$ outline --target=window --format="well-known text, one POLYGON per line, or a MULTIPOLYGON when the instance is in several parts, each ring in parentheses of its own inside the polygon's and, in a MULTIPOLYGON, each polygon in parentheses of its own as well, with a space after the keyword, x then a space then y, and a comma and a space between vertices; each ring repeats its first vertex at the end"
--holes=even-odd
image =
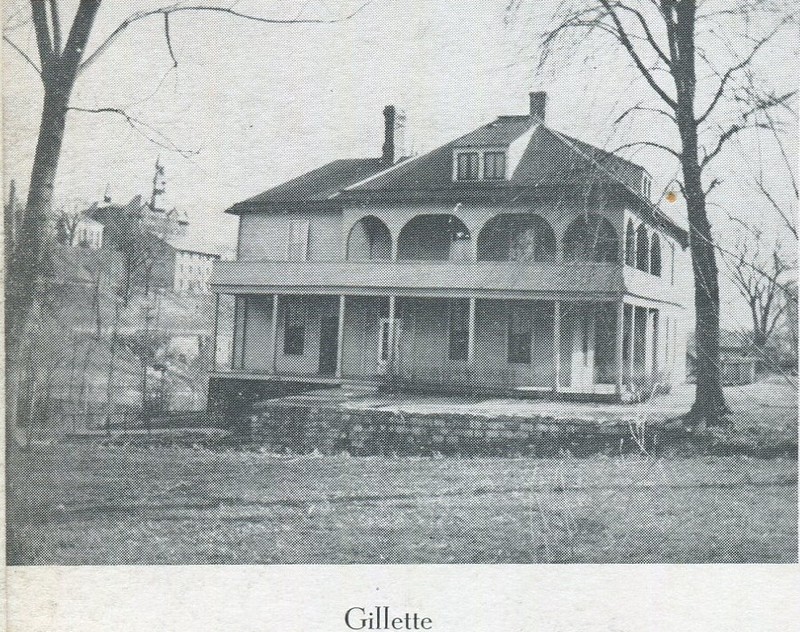
POLYGON ((284 347, 283 351, 285 355, 303 355, 304 350, 305 328, 305 316, 304 311, 301 306, 289 304, 286 309, 285 317, 284 336, 284 347))
POLYGON ((287 255, 287 261, 308 261, 309 224, 309 220, 291 220, 288 222, 287 255))
POLYGON ((660 240, 658 234, 654 233, 652 237, 650 257, 650 273, 656 276, 661 276, 662 268, 661 253, 660 240))
POLYGON ((627 223, 625 247, 625 264, 631 267, 635 267, 636 262, 635 229, 632 220, 629 219, 627 223))
POLYGON ((457 154, 457 180, 477 180, 479 175, 478 156, 478 152, 468 152, 457 154))
POLYGON ((485 180, 500 180, 505 179, 505 152, 486 152, 484 155, 484 170, 483 175, 485 180))
POLYGON ((378 358, 380 364, 385 365, 391 360, 391 351, 393 346, 395 355, 396 355, 399 343, 399 338, 402 327, 402 319, 394 319, 394 332, 392 332, 392 321, 387 318, 382 318, 379 322, 378 358))
POLYGON ((530 309, 525 309, 524 305, 511 305, 509 309, 508 328, 508 363, 530 364, 531 360, 532 321, 530 309))
POLYGON ((449 359, 455 361, 467 361, 468 351, 469 327, 469 305, 468 301, 459 300, 450 302, 449 325, 449 359))
POLYGON ((649 199, 651 196, 652 179, 648 174, 644 174, 642 181, 642 190, 643 196, 649 199))

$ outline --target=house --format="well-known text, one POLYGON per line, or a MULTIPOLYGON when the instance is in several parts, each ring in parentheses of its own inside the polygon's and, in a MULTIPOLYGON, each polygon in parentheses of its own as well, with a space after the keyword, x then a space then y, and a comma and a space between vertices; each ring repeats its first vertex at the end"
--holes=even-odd
POLYGON ((178 293, 187 294, 191 293, 206 294, 210 292, 208 283, 213 262, 221 257, 217 254, 205 251, 196 246, 187 236, 189 221, 188 214, 175 208, 167 199, 165 168, 157 159, 149 202, 137 195, 126 204, 114 204, 107 195, 103 205, 96 204, 86 211, 83 222, 90 222, 105 231, 106 249, 130 249, 133 233, 138 241, 135 249, 148 252, 149 265, 136 276, 144 284, 165 288, 178 293))
POLYGON ((173 274, 173 291, 177 293, 191 293, 206 294, 210 293, 209 282, 214 261, 219 260, 221 255, 206 252, 196 249, 184 240, 167 240, 168 244, 174 249, 173 263, 174 267, 173 274))
POLYGON ((214 264, 212 291, 235 298, 232 362, 228 367, 217 366, 215 378, 314 383, 375 382, 435 390, 555 395, 624 400, 658 385, 685 381, 687 280, 691 275, 686 231, 650 201, 651 178, 644 168, 547 127, 545 93, 533 92, 528 115, 503 116, 425 154, 410 158, 404 147, 406 118, 391 105, 384 108, 385 132, 382 157, 336 160, 227 209, 239 218, 238 259, 214 264))
MULTIPOLYGON (((746 385, 755 382, 758 364, 767 362, 777 367, 777 359, 773 349, 768 349, 760 351, 752 344, 753 337, 752 332, 731 331, 722 329, 720 333, 719 343, 721 380, 724 385, 746 385)), ((687 338, 687 373, 689 381, 694 382, 696 377, 697 357, 696 344, 694 332, 690 332, 687 338)))
POLYGON ((81 217, 77 222, 73 233, 71 246, 75 247, 79 246, 87 248, 91 250, 98 250, 102 248, 104 227, 101 223, 88 217, 81 217))

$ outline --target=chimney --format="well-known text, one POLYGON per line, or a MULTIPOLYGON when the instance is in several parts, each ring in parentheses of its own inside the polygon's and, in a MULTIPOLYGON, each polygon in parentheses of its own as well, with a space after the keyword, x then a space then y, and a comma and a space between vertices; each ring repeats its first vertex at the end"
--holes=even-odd
POLYGON ((542 91, 529 92, 530 106, 530 116, 538 120, 543 123, 545 120, 547 100, 547 93, 542 91))
POLYGON ((387 105, 383 111, 385 122, 385 137, 382 149, 382 159, 389 164, 394 164, 404 158, 410 156, 410 152, 408 144, 407 121, 405 110, 398 109, 393 105, 387 105))

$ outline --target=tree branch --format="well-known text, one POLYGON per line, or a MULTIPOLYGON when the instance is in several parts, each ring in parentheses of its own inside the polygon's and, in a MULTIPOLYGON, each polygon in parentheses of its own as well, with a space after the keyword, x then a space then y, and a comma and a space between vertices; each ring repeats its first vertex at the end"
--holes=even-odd
POLYGON ((620 41, 639 70, 648 83, 664 102, 674 109, 677 109, 677 104, 655 80, 650 71, 645 65, 633 45, 618 16, 610 4, 608 0, 599 0, 614 22, 620 41))
POLYGON ((54 58, 54 53, 50 33, 50 29, 46 9, 46 5, 40 0, 31 0, 31 6, 32 18, 37 41, 37 46, 40 58, 40 62, 43 75, 49 72, 54 58))
POLYGON ((701 170, 703 169, 718 155, 728 140, 744 130, 759 128, 769 129, 768 125, 760 123, 756 123, 751 125, 745 124, 734 124, 722 133, 714 149, 703 158, 700 163, 701 170))
POLYGON ((367 0, 351 13, 339 18, 326 19, 316 18, 305 19, 295 18, 291 19, 267 18, 242 13, 232 8, 200 5, 162 7, 157 9, 139 12, 132 15, 119 24, 112 32, 84 61, 80 66, 81 73, 97 60, 97 59, 131 24, 155 15, 168 15, 183 12, 194 12, 217 13, 250 21, 269 24, 285 25, 300 24, 334 24, 350 20, 363 11, 369 5, 375 0, 367 0))
POLYGON ((50 0, 49 4, 50 6, 50 15, 52 27, 53 39, 53 47, 56 57, 61 56, 62 46, 62 36, 60 19, 58 5, 58 0, 50 0))
POLYGON ((178 62, 174 53, 170 33, 169 17, 169 13, 164 13, 164 28, 165 38, 168 50, 173 63, 173 68, 178 68, 178 62))
POLYGON ((638 142, 627 143, 618 147, 610 153, 614 154, 620 150, 638 146, 647 146, 659 149, 667 152, 671 154, 675 157, 680 160, 681 156, 680 152, 659 143, 648 141, 636 141, 638 142))
POLYGON ((672 69, 672 61, 658 44, 653 35, 643 15, 639 11, 620 2, 616 5, 626 11, 633 13, 638 20, 645 34, 646 39, 662 61, 666 64, 668 68, 672 69))
POLYGON ((184 149, 179 147, 164 134, 151 126, 136 118, 119 108, 108 107, 98 108, 86 108, 70 106, 66 109, 78 112, 100 114, 104 113, 109 114, 113 114, 124 118, 131 128, 151 142, 158 146, 171 151, 174 151, 185 157, 199 154, 199 150, 184 149), (146 133, 142 130, 148 130, 151 134, 146 133))
POLYGON ((749 65, 762 46, 772 39, 773 36, 794 16, 786 16, 769 34, 758 41, 747 56, 738 64, 728 69, 722 77, 720 83, 716 92, 710 103, 703 114, 696 121, 697 125, 702 124, 714 110, 725 90, 727 83, 735 73, 749 65))
POLYGON ((30 65, 37 73, 41 78, 42 74, 40 69, 30 57, 17 45, 5 35, 3 35, 3 39, 30 65))
POLYGON ((643 106, 642 107, 641 102, 637 105, 629 108, 618 117, 614 122, 615 125, 623 121, 628 116, 634 112, 640 111, 656 113, 667 117, 674 122, 676 121, 675 116, 671 113, 663 109, 643 106))

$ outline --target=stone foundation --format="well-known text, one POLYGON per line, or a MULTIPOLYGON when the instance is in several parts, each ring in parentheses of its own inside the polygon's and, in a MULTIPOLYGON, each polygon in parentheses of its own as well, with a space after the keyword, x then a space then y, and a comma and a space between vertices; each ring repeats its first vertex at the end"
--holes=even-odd
MULTIPOLYGON (((280 452, 338 454, 344 452, 359 456, 380 455, 431 455, 437 453, 449 455, 515 455, 556 456, 566 451, 578 456, 584 454, 639 450, 626 424, 600 424, 551 418, 485 417, 461 414, 412 414, 374 409, 357 409, 334 406, 301 405, 273 401, 256 404, 249 419, 251 440, 262 444, 270 451, 280 452)), ((652 434, 647 441, 655 440, 652 434)))

